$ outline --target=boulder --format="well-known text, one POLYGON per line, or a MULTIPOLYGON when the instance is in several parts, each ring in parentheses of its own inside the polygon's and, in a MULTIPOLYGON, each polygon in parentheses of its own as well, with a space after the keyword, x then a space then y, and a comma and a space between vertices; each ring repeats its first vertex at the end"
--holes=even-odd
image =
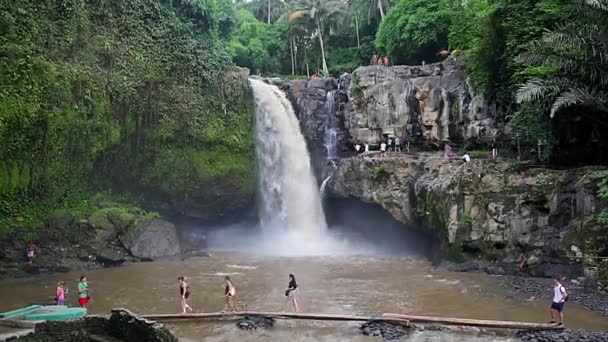
POLYGON ((177 232, 175 226, 170 222, 160 219, 154 219, 138 223, 125 234, 121 235, 119 239, 132 256, 141 259, 154 259, 164 257, 175 256, 180 254, 180 246, 177 232))

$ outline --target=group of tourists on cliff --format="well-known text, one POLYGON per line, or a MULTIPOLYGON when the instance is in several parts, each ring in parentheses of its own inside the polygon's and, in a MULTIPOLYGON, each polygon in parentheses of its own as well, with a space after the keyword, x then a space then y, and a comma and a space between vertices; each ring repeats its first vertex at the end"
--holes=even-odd
MULTIPOLYGON (((379 149, 381 158, 385 156, 387 152, 392 152, 399 153, 405 151, 409 153, 410 151, 410 144, 409 140, 407 136, 401 137, 390 137, 380 143, 379 149)), ((358 142, 354 146, 355 152, 358 156, 369 153, 370 149, 368 143, 362 143, 358 142)))
POLYGON ((390 64, 390 58, 387 56, 382 57, 377 55, 378 54, 374 53, 371 58, 371 65, 382 65, 389 66, 390 64))

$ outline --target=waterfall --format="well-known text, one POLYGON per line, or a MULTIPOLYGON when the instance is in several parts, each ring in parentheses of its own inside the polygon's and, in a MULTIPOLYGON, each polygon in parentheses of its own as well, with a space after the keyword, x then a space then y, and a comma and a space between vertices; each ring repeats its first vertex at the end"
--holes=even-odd
POLYGON ((301 251, 312 250, 317 242, 323 238, 327 230, 327 224, 323 210, 319 192, 311 166, 310 157, 303 134, 290 102, 277 86, 267 84, 260 80, 250 79, 256 103, 256 149, 259 169, 260 219, 264 238, 268 240, 270 248, 280 248, 291 253, 290 247, 301 251), (275 240, 280 236, 285 237, 284 239, 275 240))

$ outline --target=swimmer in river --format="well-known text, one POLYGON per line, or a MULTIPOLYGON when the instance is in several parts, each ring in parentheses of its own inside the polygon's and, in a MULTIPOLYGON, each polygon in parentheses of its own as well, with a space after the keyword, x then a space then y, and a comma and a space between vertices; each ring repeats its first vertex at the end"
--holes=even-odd
POLYGON ((291 303, 295 312, 299 312, 298 301, 297 303, 296 293, 298 286, 297 282, 294 275, 293 274, 289 274, 289 282, 287 290, 285 291, 285 295, 287 296, 291 303))
POLYGON ((189 286, 186 280, 186 277, 182 276, 179 277, 178 277, 181 300, 181 302, 180 300, 183 315, 184 314, 188 312, 186 311, 192 312, 193 310, 189 305, 187 301, 190 295, 190 291, 189 286))
POLYGON ((224 280, 225 290, 226 306, 231 308, 233 312, 237 311, 235 300, 236 289, 231 280, 229 276, 226 276, 224 280))

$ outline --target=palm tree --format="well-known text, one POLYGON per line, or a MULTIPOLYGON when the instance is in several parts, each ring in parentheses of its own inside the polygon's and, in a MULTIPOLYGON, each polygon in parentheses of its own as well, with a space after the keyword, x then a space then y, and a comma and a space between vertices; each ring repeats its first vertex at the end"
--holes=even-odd
POLYGON ((299 0, 295 3, 292 11, 289 12, 287 18, 292 23, 304 20, 310 19, 315 29, 314 33, 318 38, 321 52, 322 66, 323 75, 328 75, 329 73, 326 60, 326 54, 323 36, 323 32, 322 28, 340 22, 336 17, 343 15, 346 4, 346 1, 299 0))
POLYGON ((548 101, 551 105, 550 116, 554 117, 561 110, 575 106, 587 107, 608 114, 608 0, 577 0, 579 4, 580 18, 576 22, 561 24, 553 30, 547 32, 539 39, 530 44, 527 52, 519 56, 519 61, 531 66, 541 66, 553 71, 550 75, 543 78, 533 78, 520 88, 517 95, 518 102, 541 100, 548 101))
POLYGON ((239 0, 237 4, 244 7, 252 12, 259 20, 263 20, 267 22, 267 24, 271 24, 273 20, 277 19, 283 15, 287 5, 285 0, 259 0, 245 1, 239 0))

